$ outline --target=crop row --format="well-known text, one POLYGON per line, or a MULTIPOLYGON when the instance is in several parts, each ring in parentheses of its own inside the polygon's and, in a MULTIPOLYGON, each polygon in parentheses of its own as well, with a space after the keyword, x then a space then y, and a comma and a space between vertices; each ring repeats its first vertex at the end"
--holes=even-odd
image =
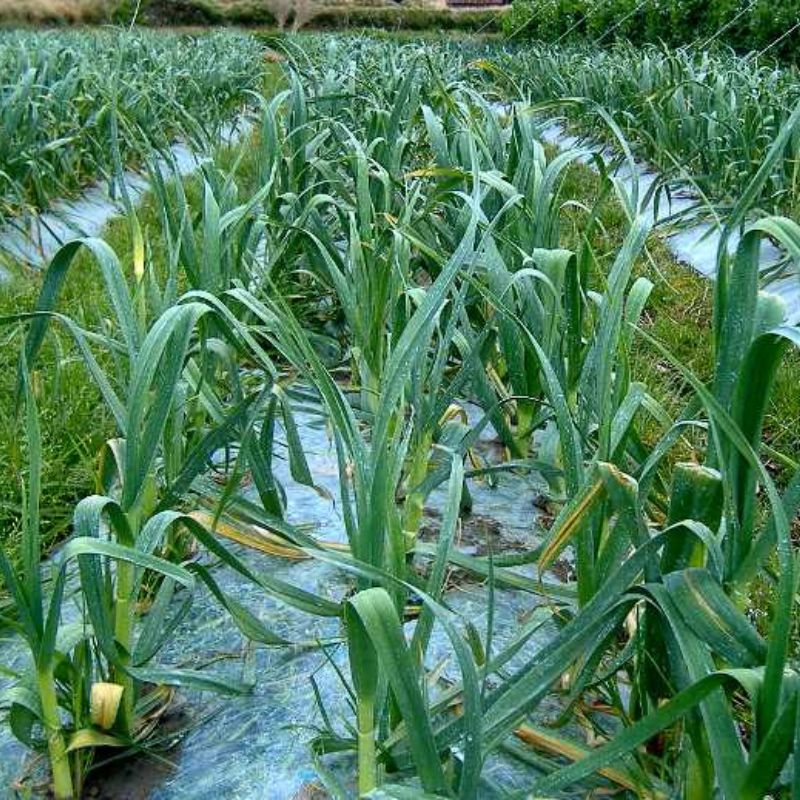
POLYGON ((29 208, 45 208, 53 199, 67 195, 98 179, 113 180, 118 173, 117 160, 135 164, 153 149, 164 149, 178 138, 197 144, 217 140, 220 127, 245 103, 247 91, 260 89, 262 71, 261 50, 251 38, 229 33, 200 37, 145 33, 131 34, 109 30, 92 33, 0 31, 0 222, 29 208))

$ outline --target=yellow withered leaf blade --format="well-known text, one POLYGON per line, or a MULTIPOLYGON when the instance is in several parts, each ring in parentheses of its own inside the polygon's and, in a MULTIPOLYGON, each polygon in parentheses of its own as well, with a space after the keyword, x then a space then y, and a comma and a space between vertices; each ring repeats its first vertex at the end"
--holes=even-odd
POLYGON ((196 510, 191 512, 190 516, 209 530, 213 530, 218 535, 249 548, 269 555, 292 560, 303 560, 309 557, 305 552, 265 529, 254 525, 234 524, 221 519, 214 522, 213 516, 203 511, 196 510))
MULTIPOLYGON (((546 731, 526 725, 522 725, 513 732, 517 738, 536 749, 574 761, 579 761, 589 754, 589 750, 546 731)), ((598 773, 612 782, 636 794, 640 797, 657 798, 658 794, 651 793, 642 794, 642 787, 623 771, 609 767, 599 768, 598 773)))
MULTIPOLYGON (((304 560, 311 557, 302 549, 288 542, 283 538, 262 527, 242 522, 233 522, 221 519, 214 522, 213 516, 205 511, 195 510, 189 515, 195 520, 208 529, 227 539, 254 550, 273 556, 293 560, 304 560)), ((349 549, 347 545, 335 542, 317 541, 319 545, 327 549, 345 551, 349 549)))

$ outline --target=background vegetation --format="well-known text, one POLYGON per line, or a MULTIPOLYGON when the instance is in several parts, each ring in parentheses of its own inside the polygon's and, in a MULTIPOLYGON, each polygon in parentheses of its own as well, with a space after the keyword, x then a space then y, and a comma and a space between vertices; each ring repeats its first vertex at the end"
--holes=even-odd
POLYGON ((422 30, 443 30, 497 33, 501 30, 501 20, 508 7, 454 10, 442 3, 412 2, 396 3, 389 0, 359 0, 355 2, 335 0, 145 0, 140 4, 132 0, 22 0, 0 7, 0 24, 72 24, 129 23, 137 9, 139 23, 154 26, 194 26, 223 25, 295 27, 311 26, 331 29, 360 28, 422 30))
POLYGON ((65 197, 93 180, 113 181, 121 164, 141 164, 153 152, 166 150, 179 138, 200 148, 219 139, 221 126, 230 123, 250 90, 259 89, 263 65, 261 49, 253 39, 229 31, 199 38, 169 33, 138 32, 131 34, 112 29, 87 33, 71 31, 0 31, 0 125, 4 131, 0 144, 0 222, 27 210, 45 208, 54 197, 65 197))
POLYGON ((794 0, 633 0, 514 0, 512 11, 504 20, 504 31, 508 35, 544 41, 586 40, 598 44, 608 44, 616 40, 625 39, 637 45, 648 43, 678 47, 691 45, 704 46, 713 42, 733 48, 741 53, 768 50, 773 56, 796 61, 800 45, 800 0, 794 0))
POLYGON ((0 23, 11 24, 17 23, 40 24, 95 24, 109 21, 116 6, 116 0, 14 0, 0 5, 0 23))
POLYGON ((324 28, 354 27, 421 30, 426 29, 501 32, 507 37, 539 40, 544 42, 585 41, 604 46, 623 39, 636 44, 665 44, 672 47, 716 44, 733 48, 740 53, 766 51, 782 60, 795 61, 800 45, 800 0, 707 0, 515 0, 509 8, 451 10, 442 3, 407 0, 401 3, 366 0, 343 2, 336 0, 182 0, 98 0, 18 0, 0 6, 0 23, 96 24, 106 22, 128 22, 138 6, 140 22, 153 25, 280 25, 288 21, 324 28))

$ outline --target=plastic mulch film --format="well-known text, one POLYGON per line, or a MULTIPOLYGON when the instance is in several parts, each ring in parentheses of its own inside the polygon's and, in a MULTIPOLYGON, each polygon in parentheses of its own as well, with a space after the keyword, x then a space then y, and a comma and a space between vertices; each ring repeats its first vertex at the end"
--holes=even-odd
MULTIPOLYGON (((75 199, 55 201, 48 210, 33 214, 27 214, 0 227, 0 283, 4 277, 3 261, 16 262, 38 268, 45 267, 61 246, 76 238, 98 236, 112 219, 125 214, 120 181, 115 180, 114 185, 107 188, 99 183, 89 187, 75 199)), ((193 150, 183 142, 175 142, 168 154, 155 158, 152 168, 166 175, 186 176, 196 171, 206 156, 193 150)), ((132 203, 137 204, 150 188, 150 182, 146 174, 128 169, 123 175, 124 187, 132 203)), ((220 136, 220 145, 234 145, 253 130, 253 122, 241 115, 233 122, 223 127, 220 136)))
MULTIPOLYGON (((256 647, 245 640, 215 599, 198 586, 191 611, 157 659, 161 666, 200 669, 253 686, 249 694, 231 697, 182 690, 178 693, 163 743, 176 745, 159 756, 172 763, 147 795, 157 800, 236 798, 243 800, 313 798, 318 784, 309 743, 321 726, 320 701, 335 730, 346 737, 353 718, 346 690, 336 670, 347 676, 347 654, 338 618, 316 618, 281 604, 228 568, 217 567, 213 574, 223 591, 235 598, 292 645, 272 648, 256 647)), ((502 473, 493 486, 485 479, 469 480, 473 511, 462 520, 462 535, 455 545, 467 553, 524 549, 537 541, 540 496, 546 484, 537 476, 502 473)), ((286 462, 276 458, 275 475, 285 488, 287 520, 310 527, 314 536, 327 541, 344 541, 344 527, 337 504, 339 479, 334 448, 322 418, 297 413, 297 422, 316 490, 293 482, 286 462)), ((533 613, 542 613, 543 621, 507 668, 523 664, 554 632, 540 597, 534 594, 495 588, 492 646, 494 653, 513 640, 533 613)), ((229 544, 252 568, 338 601, 352 588, 352 579, 334 566, 311 560, 291 561, 260 554, 229 544)), ((484 638, 488 620, 488 587, 453 569, 445 601, 461 620, 462 635, 467 635, 467 623, 484 638)), ((493 798, 501 791, 530 782, 531 768, 500 752, 487 761, 482 797, 493 798)), ((458 679, 458 667, 445 632, 434 625, 427 667, 437 672, 442 690, 458 679)), ((12 738, 7 725, 0 726, 0 783, 6 787, 24 771, 31 758, 12 738)), ((10 636, 0 644, 0 663, 5 668, 19 668, 27 656, 22 643, 10 636)), ((325 765, 352 791, 355 768, 350 757, 325 757, 325 765)), ((442 491, 436 490, 426 511, 427 536, 434 539, 442 491)), ((486 430, 480 446, 491 451, 493 432, 486 430)), ((151 770, 153 761, 140 758, 136 770, 151 770)))
MULTIPOLYGON (((722 233, 718 225, 704 218, 699 209, 700 199, 689 185, 671 185, 669 197, 663 192, 651 192, 652 187, 660 180, 660 175, 644 162, 635 160, 633 169, 626 159, 611 172, 630 196, 636 190, 640 204, 638 211, 651 219, 653 223, 666 225, 665 243, 676 260, 708 278, 714 279, 722 233)), ((787 264, 787 255, 769 241, 762 241, 760 257, 763 290, 781 297, 786 304, 787 324, 800 323, 800 276, 797 264, 787 264)), ((559 121, 543 122, 541 133, 542 140, 563 150, 586 148, 587 152, 583 162, 593 167, 593 157, 599 155, 608 165, 620 161, 619 154, 610 148, 570 134, 559 121)), ((730 252, 734 252, 741 236, 735 230, 729 238, 727 245, 730 252)))

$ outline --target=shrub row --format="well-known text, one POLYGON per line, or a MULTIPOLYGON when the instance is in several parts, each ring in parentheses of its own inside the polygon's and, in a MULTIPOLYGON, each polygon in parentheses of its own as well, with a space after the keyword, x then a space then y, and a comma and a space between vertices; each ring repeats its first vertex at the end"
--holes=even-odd
POLYGON ((504 19, 504 31, 512 36, 551 41, 561 38, 597 40, 603 42, 625 38, 636 44, 663 43, 672 46, 702 44, 711 40, 730 46, 740 52, 768 50, 777 57, 795 60, 800 52, 800 28, 794 28, 800 21, 800 0, 659 0, 535 0, 514 0, 512 10, 504 19))

